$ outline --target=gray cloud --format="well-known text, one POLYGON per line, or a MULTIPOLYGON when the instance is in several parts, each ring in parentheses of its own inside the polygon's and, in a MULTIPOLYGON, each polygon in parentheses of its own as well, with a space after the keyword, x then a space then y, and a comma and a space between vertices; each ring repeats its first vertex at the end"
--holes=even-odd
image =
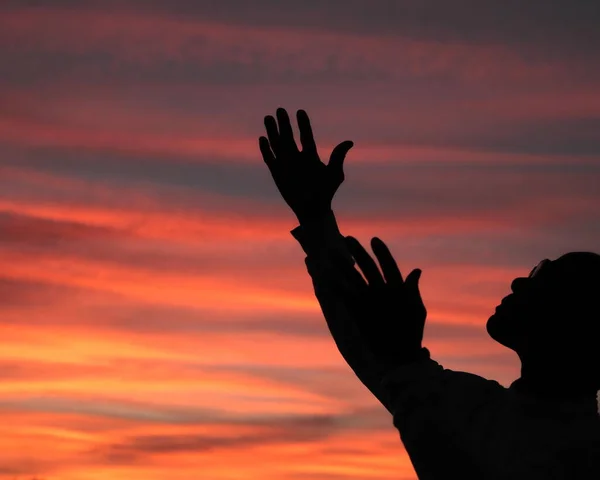
POLYGON ((14 212, 0 210, 0 230, 2 234, 0 238, 0 244, 16 243, 19 247, 42 246, 49 248, 56 248, 73 242, 107 240, 123 237, 123 233, 110 227, 87 225, 82 223, 67 221, 59 221, 46 218, 34 217, 14 212))
MULTIPOLYGON (((241 85, 282 84, 307 86, 320 84, 359 85, 374 81, 398 80, 406 76, 443 78, 449 80, 464 77, 464 70, 484 77, 489 84, 501 77, 524 74, 513 70, 526 70, 560 63, 572 81, 589 84, 598 79, 600 72, 594 60, 600 48, 600 35, 596 26, 600 19, 600 7, 592 0, 546 2, 542 0, 478 2, 474 0, 461 0, 449 3, 438 0, 354 0, 342 3, 313 0, 296 4, 267 0, 249 3, 242 1, 157 2, 159 1, 109 1, 84 2, 56 1, 50 9, 42 2, 28 3, 33 6, 46 6, 40 12, 61 11, 65 6, 69 12, 151 14, 158 19, 186 22, 217 22, 237 26, 278 27, 298 32, 306 38, 331 31, 353 35, 358 40, 374 36, 411 41, 424 41, 436 46, 451 44, 474 47, 487 46, 506 48, 519 62, 510 68, 496 68, 486 74, 481 55, 473 61, 451 52, 445 56, 436 48, 411 60, 403 56, 403 47, 387 48, 366 56, 337 45, 310 52, 296 50, 276 50, 266 54, 252 42, 247 45, 221 45, 218 39, 209 40, 199 33, 186 39, 179 55, 167 55, 159 48, 133 38, 127 41, 127 29, 115 42, 67 52, 46 47, 51 42, 39 41, 35 49, 27 46, 36 40, 30 35, 18 41, 8 34, 4 43, 11 47, 0 50, 3 60, 0 66, 4 83, 20 86, 72 82, 76 79, 89 85, 128 85, 133 91, 138 84, 164 84, 241 85), (123 51, 132 48, 152 57, 152 61, 134 61, 131 56, 123 58, 123 51), (196 56, 199 50, 213 52, 201 61, 196 56)), ((2 7, 8 12, 28 6, 23 2, 9 2, 2 7)), ((537 78, 549 83, 557 73, 537 78)), ((166 33, 157 28, 155 38, 166 33)), ((66 45, 77 45, 75 38, 66 45)), ((44 28, 53 28, 51 20, 44 28)))
MULTIPOLYGON (((281 444, 319 441, 343 430, 354 428, 373 415, 375 411, 370 409, 332 415, 294 416, 270 418, 266 420, 257 420, 243 419, 231 423, 231 427, 239 426, 254 427, 255 432, 224 437, 209 435, 181 434, 173 435, 148 435, 125 438, 119 443, 93 449, 90 453, 103 459, 127 464, 143 462, 145 457, 156 454, 166 454, 182 452, 202 453, 217 450, 229 450, 256 445, 281 444)), ((377 410, 375 415, 380 416, 381 412, 377 410)))
MULTIPOLYGON (((95 10, 167 13, 183 17, 237 24, 267 26, 298 27, 366 34, 393 34, 428 40, 469 42, 478 44, 499 43, 523 45, 530 43, 562 48, 588 50, 600 47, 600 34, 596 26, 600 20, 600 7, 595 0, 561 0, 557 1, 531 0, 524 2, 513 0, 480 2, 476 0, 461 0, 450 2, 435 0, 349 0, 342 2, 322 2, 318 0, 307 0, 301 3, 283 3, 276 0, 261 0, 249 3, 242 0, 175 0, 167 3, 156 0, 90 0, 83 5, 75 0, 59 0, 52 3, 55 8, 66 7, 95 10)), ((3 1, 5 9, 33 6, 47 6, 46 1, 3 1)))
MULTIPOLYGON (((471 159, 464 162, 444 158, 445 153, 441 148, 438 161, 417 162, 408 156, 394 161, 372 165, 362 160, 356 164, 356 154, 352 150, 346 163, 347 180, 340 190, 337 202, 342 208, 351 207, 353 212, 387 215, 391 209, 397 214, 423 217, 430 213, 456 214, 481 211, 491 213, 498 208, 512 208, 545 196, 572 198, 584 195, 591 199, 598 198, 595 179, 600 173, 600 161, 591 156, 588 163, 568 162, 564 160, 554 163, 549 155, 547 163, 540 156, 528 162, 526 158, 508 162, 501 156, 495 161, 484 160, 477 162, 477 153, 466 151, 471 159)), ((244 164, 200 158, 194 162, 172 164, 167 157, 151 158, 119 154, 103 155, 91 152, 72 151, 67 149, 33 149, 12 161, 8 155, 3 164, 25 167, 87 181, 98 181, 117 190, 128 188, 141 188, 150 193, 163 197, 165 207, 192 209, 209 205, 195 193, 211 193, 238 200, 255 200, 256 215, 267 214, 271 217, 282 203, 268 171, 259 158, 255 164, 244 164)), ((230 211, 231 206, 211 202, 211 209, 230 211)), ((241 202, 235 202, 235 208, 243 208, 245 214, 252 214, 241 202)), ((547 138, 565 138, 564 132, 555 132, 547 138)), ((64 195, 67 200, 69 192, 53 191, 51 196, 64 195)), ((98 204, 119 199, 99 199, 98 204)), ((525 130, 520 136, 524 139, 531 130, 525 130)), ((583 137, 589 133, 572 133, 583 137)), ((539 125, 538 136, 545 126, 539 125)), ((75 198, 80 199, 81 192, 77 191, 75 198)))
POLYGON ((0 275, 0 309, 16 308, 36 308, 42 306, 49 306, 55 304, 60 301, 59 299, 74 291, 69 288, 28 279, 20 279, 8 277, 0 275))

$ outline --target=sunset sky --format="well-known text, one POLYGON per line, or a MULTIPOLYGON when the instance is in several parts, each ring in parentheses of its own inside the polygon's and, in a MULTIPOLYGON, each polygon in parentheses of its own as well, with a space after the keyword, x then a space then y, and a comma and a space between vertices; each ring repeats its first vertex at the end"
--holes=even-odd
POLYGON ((334 346, 315 298, 300 247, 291 235, 296 219, 279 195, 259 153, 257 138, 264 134, 263 117, 280 108, 308 111, 323 159, 343 139, 356 142, 346 161, 346 180, 333 203, 342 231, 366 243, 375 235, 388 242, 403 272, 422 268, 421 291, 429 312, 423 343, 443 366, 492 378, 507 386, 519 376, 518 357, 486 336, 485 322, 517 276, 526 275, 539 260, 575 250, 600 251, 600 10, 598 1, 493 0, 342 0, 54 1, 1 1, 0 12, 0 480, 414 480, 416 476, 388 413, 357 379, 334 346))

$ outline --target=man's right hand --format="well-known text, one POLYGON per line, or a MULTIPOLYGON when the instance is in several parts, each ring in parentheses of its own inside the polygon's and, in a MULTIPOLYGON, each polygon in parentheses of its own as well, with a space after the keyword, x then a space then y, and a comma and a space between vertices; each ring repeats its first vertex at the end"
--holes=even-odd
POLYGON ((259 138, 259 144, 262 155, 283 198, 296 215, 301 225, 330 212, 333 198, 338 188, 344 180, 343 164, 346 154, 353 145, 352 141, 344 141, 334 148, 327 165, 322 162, 319 157, 309 118, 304 110, 298 110, 297 115, 302 150, 300 151, 295 142, 289 117, 285 109, 279 108, 276 113, 277 120, 272 116, 266 116, 264 122, 268 138, 263 136, 259 138))

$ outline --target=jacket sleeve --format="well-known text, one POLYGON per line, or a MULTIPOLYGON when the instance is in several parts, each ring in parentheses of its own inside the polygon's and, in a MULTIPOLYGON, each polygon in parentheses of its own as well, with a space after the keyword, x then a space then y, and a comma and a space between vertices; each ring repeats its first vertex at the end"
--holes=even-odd
POLYGON ((383 370, 366 347, 360 336, 356 325, 348 308, 343 300, 333 287, 328 271, 333 267, 331 260, 334 256, 354 266, 354 261, 346 246, 344 238, 340 232, 332 211, 328 214, 309 223, 304 223, 290 232, 300 244, 306 254, 305 262, 308 272, 311 277, 315 294, 325 318, 329 330, 340 353, 359 379, 384 406, 391 412, 381 383, 383 370))

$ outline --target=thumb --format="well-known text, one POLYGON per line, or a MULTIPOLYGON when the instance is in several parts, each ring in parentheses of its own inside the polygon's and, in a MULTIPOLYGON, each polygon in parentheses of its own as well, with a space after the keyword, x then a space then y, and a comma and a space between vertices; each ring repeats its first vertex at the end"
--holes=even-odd
POLYGON ((351 141, 344 141, 335 147, 332 152, 328 163, 328 167, 337 175, 343 176, 343 163, 348 152, 355 144, 351 141))
POLYGON ((422 271, 419 269, 415 269, 408 275, 405 281, 405 285, 407 286, 407 290, 412 297, 413 301, 422 308, 426 312, 424 303, 420 292, 418 283, 420 279, 422 271))
POLYGON ((420 269, 415 269, 410 272, 405 281, 406 286, 412 291, 417 293, 420 296, 419 288, 418 283, 420 279, 422 272, 420 269))

